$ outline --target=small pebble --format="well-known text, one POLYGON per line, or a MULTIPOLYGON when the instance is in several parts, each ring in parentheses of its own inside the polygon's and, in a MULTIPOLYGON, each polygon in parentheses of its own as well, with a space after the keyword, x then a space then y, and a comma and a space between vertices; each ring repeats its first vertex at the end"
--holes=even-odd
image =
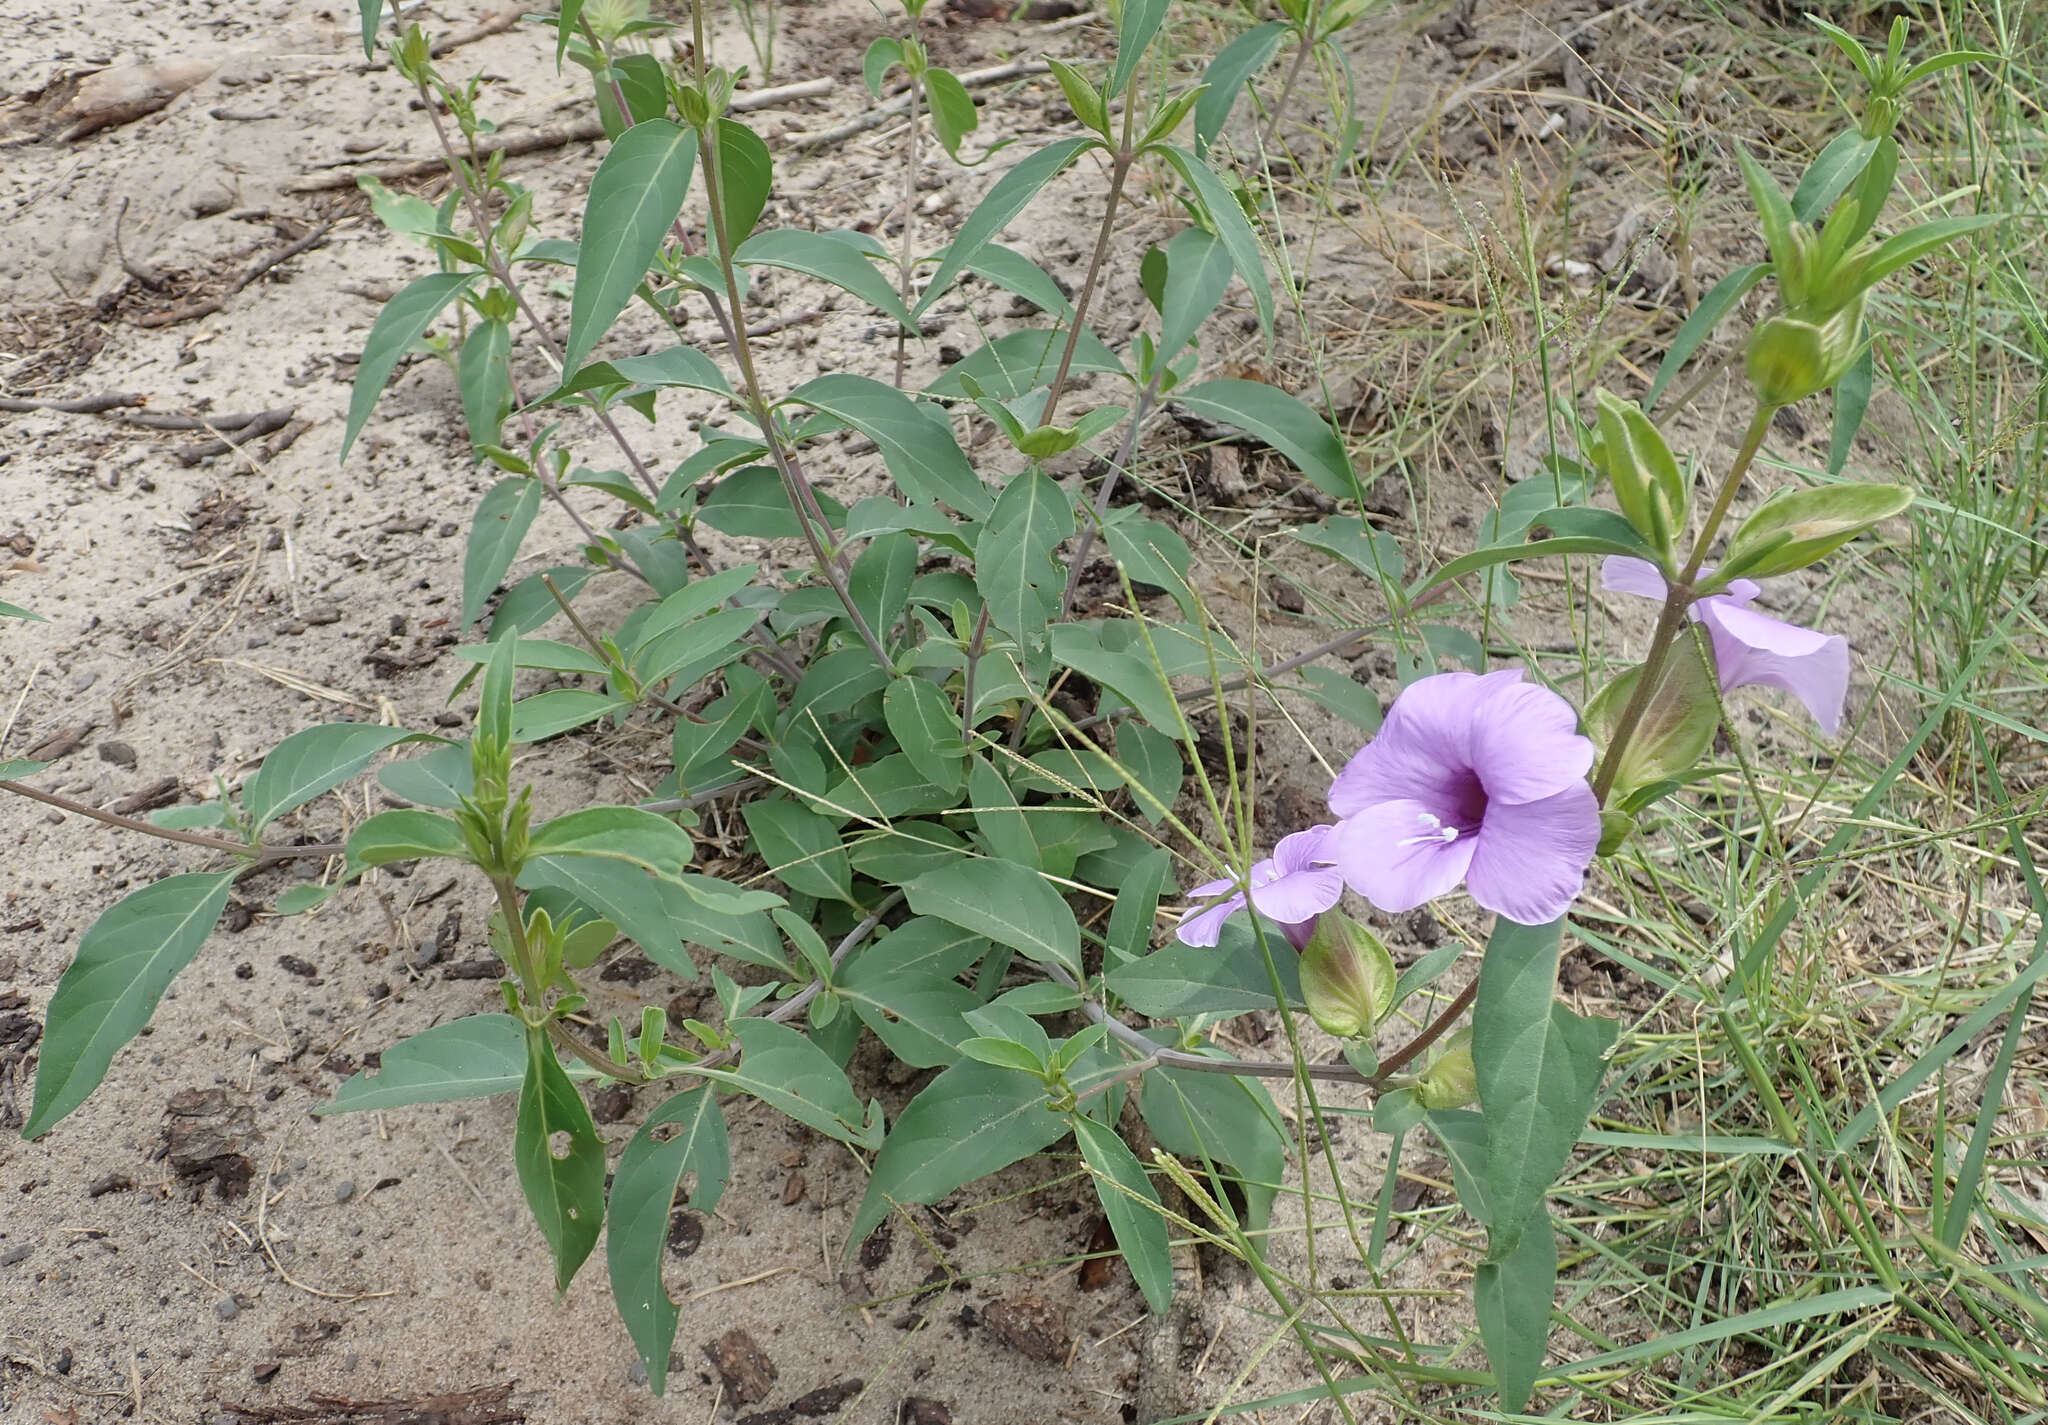
POLYGON ((276 1361, 263 1361, 255 1364, 252 1368, 252 1376, 258 1384, 267 1383, 275 1377, 280 1371, 280 1363, 276 1361))
POLYGON ((33 1252, 35 1248, 33 1243, 23 1242, 0 1250, 0 1266, 13 1266, 27 1259, 33 1252))
POLYGON ((214 1311, 218 1319, 224 1322, 233 1320, 239 1313, 239 1305, 234 1295, 227 1295, 215 1302, 214 1311))
POLYGON ((345 1179, 337 1183, 335 1187, 335 1202, 340 1203, 346 1203, 355 1195, 356 1187, 352 1180, 345 1179))

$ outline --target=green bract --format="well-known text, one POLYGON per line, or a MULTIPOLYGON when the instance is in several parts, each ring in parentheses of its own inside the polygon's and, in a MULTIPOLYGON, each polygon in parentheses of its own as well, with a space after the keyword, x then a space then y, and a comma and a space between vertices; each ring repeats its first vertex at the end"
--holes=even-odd
POLYGON ((1735 577, 1765 578, 1807 567, 1884 520, 1900 515, 1914 503, 1914 492, 1903 486, 1878 484, 1845 484, 1804 491, 1779 491, 1761 505, 1733 534, 1725 559, 1715 575, 1716 587, 1735 577))

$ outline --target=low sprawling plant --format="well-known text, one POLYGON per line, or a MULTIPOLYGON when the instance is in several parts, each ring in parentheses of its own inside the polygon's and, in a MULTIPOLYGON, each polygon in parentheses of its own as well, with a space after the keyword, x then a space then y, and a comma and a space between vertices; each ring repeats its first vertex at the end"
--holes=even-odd
MULTIPOLYGON (((387 1049, 324 1110, 341 1113, 516 1091, 515 1168, 564 1288, 603 1236, 616 1304, 658 1393, 679 1313, 661 1287, 662 1244, 680 1184, 708 1211, 729 1177, 723 1099, 750 1094, 853 1150, 869 1177, 846 1241, 1072 1135, 1147 1303, 1167 1309, 1172 1232, 1218 1241, 1249 1258, 1287 1168, 1289 1136, 1260 1078, 1291 1078, 1315 1117, 1317 1079, 1367 1085, 1379 1132, 1433 1134, 1489 1244, 1473 1286, 1476 1315, 1503 1407, 1521 1410, 1541 1376, 1560 1255, 1547 1199, 1596 1105, 1617 1025, 1558 1002, 1559 954, 1586 874, 1633 838, 1673 835, 1657 808, 1708 777, 1726 691, 1750 684, 1786 689, 1833 735, 1849 685, 1846 641, 1759 612, 1759 582, 1808 567, 1912 503, 1906 487, 1837 480, 1730 511, 1777 411, 1833 389, 1840 449, 1870 397, 1866 296, 1884 278, 1990 220, 1950 217, 1877 235, 1899 164, 1899 94, 1965 52, 1904 65, 1902 24, 1882 61, 1831 28, 1869 85, 1861 125, 1826 146, 1791 194, 1739 153, 1770 258, 1721 280, 1685 324, 1640 404, 1601 391, 1543 473, 1509 488, 1474 551, 1408 581, 1398 542, 1364 522, 1345 444, 1317 411, 1262 381, 1199 378, 1195 337, 1236 281, 1272 334, 1258 190, 1211 166, 1231 106, 1290 35, 1294 67, 1267 120, 1360 6, 1294 8, 1221 52, 1205 86, 1171 93, 1148 61, 1166 0, 1124 0, 1105 72, 1052 65, 1080 129, 1016 161, 936 250, 916 245, 919 114, 953 157, 976 122, 968 92, 906 31, 869 52, 871 87, 900 70, 912 94, 898 250, 864 234, 761 227, 775 173, 769 146, 733 112, 737 75, 711 63, 700 4, 685 68, 657 54, 642 10, 568 0, 554 21, 558 56, 585 66, 612 145, 590 184, 579 241, 539 236, 532 194, 476 155, 478 89, 442 77, 417 26, 388 46, 442 136, 455 186, 438 206, 364 182, 380 218, 439 262, 386 303, 367 340, 342 443, 344 460, 398 362, 423 345, 453 363, 474 450, 504 473, 475 511, 462 582, 479 711, 465 742, 368 723, 319 726, 286 737, 235 795, 158 819, 158 831, 234 858, 130 893, 87 931, 50 1004, 27 1135, 43 1135, 84 1100, 208 936, 238 879, 286 855, 342 855, 339 874, 279 898, 279 914, 303 913, 375 867, 434 858, 465 864, 490 887, 504 1011, 454 1020, 387 1049), (1166 403, 1264 441, 1345 512, 1294 533, 1384 596, 1387 619, 1269 668, 1204 614, 1182 535, 1117 496, 1166 403), (1457 589, 1509 600, 1517 562, 1593 556, 1607 590, 1657 603, 1646 653, 1577 708, 1525 668, 1488 671, 1480 644, 1426 618, 1457 589), (1222 700, 1238 688, 1310 697, 1371 734, 1330 788, 1331 823, 1299 829, 1260 860, 1237 773, 1251 753, 1222 700), (748 335, 750 280, 772 268, 834 285, 896 324, 895 382, 838 369, 770 390, 748 335), (1648 412, 1717 324, 1764 282, 1778 300, 1745 349, 1754 412, 1732 463, 1714 474, 1672 450, 1648 412), (536 823, 512 750, 604 722, 662 727, 674 751, 669 778, 642 804, 587 807, 536 823), (1393 913, 1463 888, 1495 921, 1474 974, 1406 1041, 1380 1052, 1379 1031, 1462 965, 1454 942, 1400 972, 1372 932, 1337 909, 1346 889, 1393 913), (1132 177, 1181 201, 1187 224, 1139 268, 1154 321, 1114 351, 1089 326, 1132 177), (999 237, 1053 178, 1088 157, 1107 177, 1098 237, 1074 293, 999 237), (1049 318, 993 337, 916 392, 902 385, 921 318, 972 276, 1023 298, 1049 318), (705 1018, 591 1024, 580 977, 621 937, 677 976, 711 981, 705 1018), (269 827, 406 743, 432 744, 376 774, 395 799, 334 848, 266 842, 269 827), (765 873, 744 885, 692 870, 699 806, 735 803, 765 873), (893 1119, 857 1096, 842 1066, 870 1032, 903 1064, 937 1072, 893 1119), (707 311, 724 337, 723 359, 682 344, 606 359, 607 332, 636 299, 667 328, 707 311), (585 562, 535 573, 490 603, 546 501, 583 531, 585 562), (673 1087, 610 1164, 582 1087, 611 1082, 673 1087), (679 460, 645 458, 625 428, 673 391, 696 403, 701 441, 679 460), (708 556, 698 531, 801 543, 809 562, 790 585, 708 556), (1280 1005, 1293 1062, 1234 1059, 1208 1038, 1221 1018, 1280 1005), (812 477, 846 431, 872 441, 886 476, 849 508, 812 477), (1398 651, 1393 703, 1316 660, 1382 639, 1398 651), (622 620, 593 628, 576 601, 599 578, 645 594, 622 620), (1346 1042, 1344 1063, 1307 1063, 1292 1010, 1346 1042), (550 271, 573 292, 560 335, 529 300, 550 271), (579 464, 570 434, 594 426, 623 469, 579 464), (520 344, 545 353, 554 388, 519 390, 520 344), (1130 1107, 1158 1147, 1144 1162, 1117 1129, 1130 1107), (1165 945, 1157 927, 1187 874, 1199 880, 1165 945), (1195 752, 1211 702, 1223 776, 1195 752), (581 683, 518 697, 527 669, 581 683), (979 419, 997 440, 970 459, 961 426, 979 419), (1115 582, 1082 597, 1099 551, 1115 582)), ((1733 941, 1732 999, 1771 952, 1780 925, 1733 941)), ((1303 1304, 1260 1270, 1304 1343, 1303 1304)), ((1742 1065, 1765 1105, 1777 1092, 1753 1054, 1742 1065)), ((381 3, 362 0, 368 48, 381 3)))

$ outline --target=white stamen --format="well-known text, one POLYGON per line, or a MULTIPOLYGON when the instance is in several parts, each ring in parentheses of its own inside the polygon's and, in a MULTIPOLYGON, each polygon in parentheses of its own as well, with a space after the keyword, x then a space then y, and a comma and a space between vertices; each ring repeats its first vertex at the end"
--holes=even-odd
POLYGON ((1454 842, 1460 834, 1456 826, 1445 826, 1437 816, 1425 812, 1418 814, 1417 820, 1429 829, 1422 834, 1402 840, 1399 844, 1405 846, 1417 845, 1432 842, 1447 844, 1454 842))

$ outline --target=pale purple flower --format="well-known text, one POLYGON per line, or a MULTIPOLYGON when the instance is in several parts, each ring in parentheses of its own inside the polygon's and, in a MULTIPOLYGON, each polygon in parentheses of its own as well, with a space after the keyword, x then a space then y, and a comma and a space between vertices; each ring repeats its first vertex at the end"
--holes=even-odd
MULTIPOLYGON (((1762 590, 1753 580, 1732 579, 1725 592, 1694 601, 1688 613, 1707 629, 1723 691, 1747 685, 1770 686, 1792 693, 1806 708, 1826 735, 1833 736, 1840 726, 1849 680, 1849 649, 1846 639, 1769 617, 1749 607, 1762 590)), ((1603 562, 1603 588, 1663 601, 1668 587, 1657 567, 1646 560, 1614 555, 1603 562)))
MULTIPOLYGON (((1273 856, 1254 865, 1247 879, 1251 905, 1279 925, 1296 951, 1304 947, 1312 934, 1317 917, 1342 897, 1344 878, 1322 858, 1324 844, 1334 828, 1320 825, 1283 837, 1275 846, 1273 856)), ((1247 904, 1247 897, 1234 880, 1226 878, 1206 883, 1188 892, 1194 898, 1225 897, 1205 907, 1192 907, 1182 915, 1176 935, 1183 943, 1211 948, 1218 943, 1224 921, 1247 904)))
POLYGON ((1563 915, 1577 895, 1600 838, 1600 806, 1585 778, 1595 756, 1591 741, 1577 732, 1577 714, 1564 699, 1511 669, 1482 676, 1458 671, 1419 679, 1399 694, 1376 737, 1353 757, 1331 786, 1330 807, 1342 818, 1324 850, 1349 885, 1385 912, 1409 911, 1463 884, 1477 904, 1519 924, 1542 925, 1563 915))

